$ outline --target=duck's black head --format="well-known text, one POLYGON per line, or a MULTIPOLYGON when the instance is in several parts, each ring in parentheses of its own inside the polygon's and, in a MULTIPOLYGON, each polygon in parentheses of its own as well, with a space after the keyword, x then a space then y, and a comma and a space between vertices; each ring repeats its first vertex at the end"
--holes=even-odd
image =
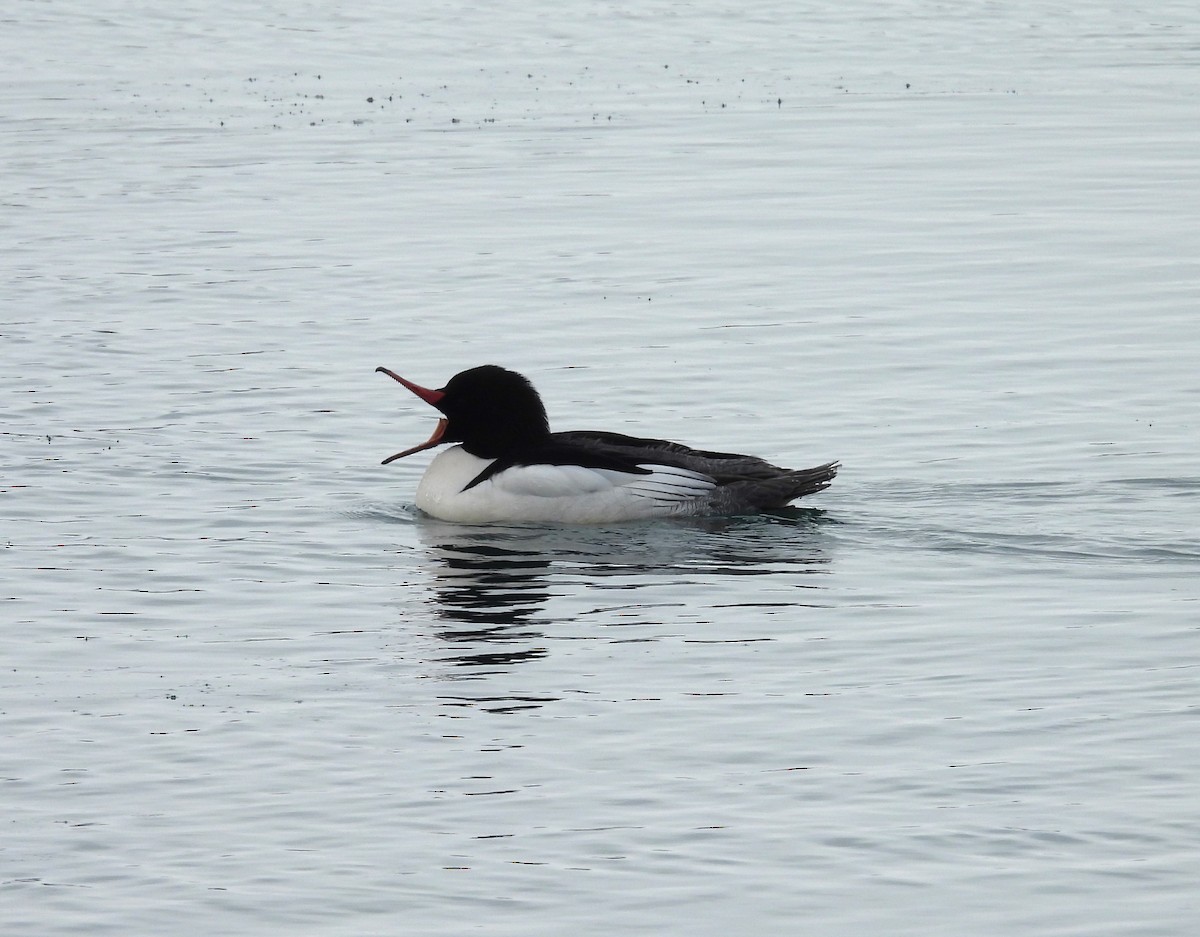
POLYGON ((426 443, 389 457, 385 463, 442 443, 460 442, 472 454, 482 458, 496 458, 517 453, 524 447, 542 441, 549 433, 548 419, 540 397, 529 381, 518 373, 493 365, 484 365, 458 373, 440 390, 431 390, 412 383, 384 367, 375 369, 398 381, 444 414, 434 434, 426 443))

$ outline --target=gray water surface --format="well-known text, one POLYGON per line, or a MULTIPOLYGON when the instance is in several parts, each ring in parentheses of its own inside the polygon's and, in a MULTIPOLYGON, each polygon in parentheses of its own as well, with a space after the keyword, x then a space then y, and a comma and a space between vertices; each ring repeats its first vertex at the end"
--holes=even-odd
POLYGON ((1200 17, 1192 3, 1070 4, 522 4, 520 9, 224 2, 18 4, 0 28, 0 146, 3 152, 0 425, 0 798, 0 918, 8 935, 306 934, 761 934, 1184 935, 1200 926, 1200 746, 1196 745, 1200 583, 1200 124, 1195 81, 1200 17), (485 361, 521 370, 543 391, 554 427, 648 434, 800 466, 842 460, 834 488, 778 515, 584 528, 452 526, 421 517, 411 501, 428 453, 381 468, 379 459, 427 437, 436 414, 372 370, 381 363, 429 387, 485 361))

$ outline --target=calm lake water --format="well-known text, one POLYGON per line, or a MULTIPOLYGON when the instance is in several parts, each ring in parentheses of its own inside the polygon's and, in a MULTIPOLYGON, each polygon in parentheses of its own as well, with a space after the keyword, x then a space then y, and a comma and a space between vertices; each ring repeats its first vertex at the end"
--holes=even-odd
POLYGON ((1200 315, 1200 14, 1193 3, 602 4, 529 2, 510 10, 463 5, 64 2, 16 4, 0 28, 0 142, 4 166, 0 466, 0 798, 0 914, 10 935, 159 935, 186 926, 211 935, 1186 935, 1200 927, 1200 315), (583 528, 453 526, 421 518, 411 502, 428 453, 382 468, 378 460, 429 435, 435 413, 372 369, 382 363, 429 387, 486 361, 523 371, 540 387, 556 429, 603 428, 752 453, 792 466, 843 460, 834 488, 779 516, 583 528))

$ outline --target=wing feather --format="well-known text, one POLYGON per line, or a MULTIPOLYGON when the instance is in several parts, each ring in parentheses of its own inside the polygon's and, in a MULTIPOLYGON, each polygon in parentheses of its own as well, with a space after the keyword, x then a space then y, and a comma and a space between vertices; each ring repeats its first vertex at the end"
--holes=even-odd
POLYGON ((489 478, 496 491, 514 495, 554 498, 563 497, 568 498, 607 493, 623 493, 640 498, 649 498, 662 503, 679 503, 700 497, 712 491, 717 484, 710 476, 677 467, 652 464, 639 464, 637 473, 572 465, 535 464, 508 467, 489 478))
POLYGON ((512 466, 492 476, 491 481, 499 491, 515 495, 546 497, 576 497, 609 491, 631 480, 645 476, 574 465, 535 464, 512 466))
POLYGON ((668 466, 646 463, 642 463, 637 467, 650 471, 648 475, 635 476, 625 487, 634 495, 650 498, 661 503, 681 503, 701 497, 711 492, 716 485, 716 481, 712 477, 675 466, 668 466))

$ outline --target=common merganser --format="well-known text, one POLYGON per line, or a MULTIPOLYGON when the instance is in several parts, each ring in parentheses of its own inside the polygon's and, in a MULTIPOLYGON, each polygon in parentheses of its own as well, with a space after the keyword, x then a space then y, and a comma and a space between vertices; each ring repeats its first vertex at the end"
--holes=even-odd
POLYGON ((750 514, 779 507, 829 487, 840 466, 836 461, 803 470, 786 470, 753 456, 693 449, 678 443, 599 431, 551 432, 542 399, 525 376, 497 366, 485 365, 460 372, 438 391, 422 387, 381 366, 377 368, 444 414, 428 441, 383 459, 382 465, 444 443, 460 443, 435 457, 417 486, 416 505, 424 512, 442 520, 467 523, 518 522, 601 523, 664 517, 750 514))

